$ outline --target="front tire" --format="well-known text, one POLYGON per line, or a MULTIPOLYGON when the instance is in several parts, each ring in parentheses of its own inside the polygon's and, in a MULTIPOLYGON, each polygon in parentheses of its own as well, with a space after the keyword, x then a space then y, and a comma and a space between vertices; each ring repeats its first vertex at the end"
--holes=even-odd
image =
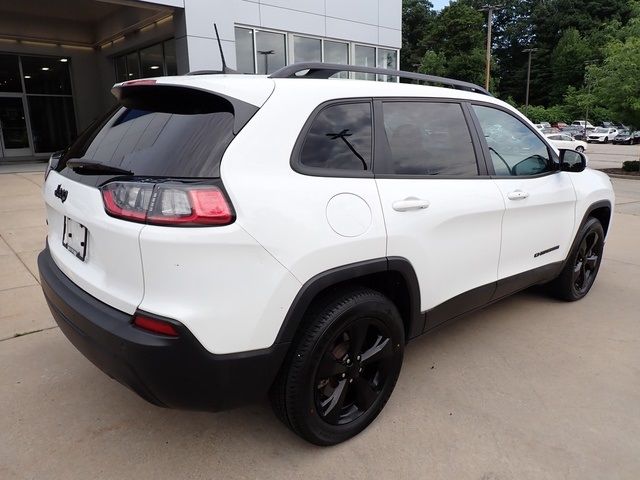
POLYGON ((379 292, 366 288, 358 288, 342 294, 326 297, 315 305, 305 320, 305 325, 293 343, 289 354, 270 392, 272 406, 276 414, 292 431, 311 443, 324 446, 340 443, 358 434, 374 420, 385 405, 395 386, 402 365, 404 346, 404 329, 401 317, 393 303, 379 292))
POLYGON ((604 243, 604 231, 599 219, 590 217, 577 234, 578 241, 571 252, 561 273, 550 285, 552 293, 559 298, 568 301, 576 301, 586 296, 593 284, 597 275, 602 258, 604 243))

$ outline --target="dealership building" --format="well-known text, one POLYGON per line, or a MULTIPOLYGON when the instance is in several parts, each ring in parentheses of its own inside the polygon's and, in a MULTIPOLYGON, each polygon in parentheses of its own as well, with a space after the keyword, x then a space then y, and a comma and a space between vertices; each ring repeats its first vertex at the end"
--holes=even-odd
POLYGON ((320 61, 398 69, 401 40, 401 0, 41 0, 0 0, 0 163, 48 157, 50 153, 65 147, 88 125, 115 103, 109 89, 114 83, 137 78, 184 74, 190 71, 221 69, 221 60, 213 25, 217 25, 226 61, 229 66, 247 74, 266 74, 293 62, 320 61))

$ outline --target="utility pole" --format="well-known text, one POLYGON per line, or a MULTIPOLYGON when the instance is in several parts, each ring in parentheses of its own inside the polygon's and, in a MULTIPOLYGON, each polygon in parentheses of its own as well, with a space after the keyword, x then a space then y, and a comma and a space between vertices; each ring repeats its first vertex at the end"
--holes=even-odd
POLYGON ((488 92, 489 88, 490 76, 491 54, 491 48, 492 28, 492 24, 493 12, 500 9, 504 8, 503 5, 485 5, 478 10, 488 12, 488 23, 487 21, 488 29, 487 34, 486 57, 485 84, 485 88, 488 92))
POLYGON ((531 63, 532 53, 538 49, 536 48, 523 49, 523 53, 528 53, 528 58, 527 81, 526 86, 525 109, 525 117, 528 112, 529 101, 530 83, 531 63))

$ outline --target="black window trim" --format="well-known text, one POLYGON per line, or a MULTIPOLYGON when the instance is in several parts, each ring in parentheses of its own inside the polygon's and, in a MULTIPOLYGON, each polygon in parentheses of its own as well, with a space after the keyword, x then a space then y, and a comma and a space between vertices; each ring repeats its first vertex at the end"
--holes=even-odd
POLYGON ((494 103, 474 100, 467 102, 469 106, 468 109, 470 113, 481 141, 482 148, 484 152, 485 161, 490 178, 497 180, 512 179, 520 179, 539 178, 560 173, 560 159, 541 132, 531 127, 509 109, 494 103), (543 173, 532 175, 496 175, 487 142, 485 141, 483 131, 478 118, 472 107, 476 105, 480 106, 493 108, 501 111, 513 117, 541 140, 546 147, 551 160, 553 161, 557 168, 543 173))
POLYGON ((375 97, 374 102, 374 120, 376 124, 375 138, 379 140, 374 142, 378 168, 374 167, 375 178, 386 179, 429 179, 433 180, 452 179, 464 180, 477 179, 490 179, 487 163, 486 155, 484 151, 477 131, 465 99, 456 98, 426 97, 375 97), (384 102, 408 102, 431 103, 456 103, 461 107, 472 142, 478 174, 474 175, 419 175, 388 173, 388 161, 391 157, 391 152, 384 125, 383 106, 384 102), (380 165, 384 165, 386 172, 379 172, 380 165))
POLYGON ((299 134, 294 145, 290 159, 291 168, 296 172, 307 176, 326 177, 355 178, 374 178, 374 171, 376 147, 375 132, 375 112, 373 106, 373 99, 370 97, 353 97, 349 98, 332 99, 322 103, 315 108, 309 116, 299 134), (365 103, 369 104, 371 113, 371 134, 372 138, 371 161, 371 165, 369 170, 354 170, 305 166, 301 161, 301 152, 308 133, 319 114, 327 108, 338 105, 352 104, 365 103))

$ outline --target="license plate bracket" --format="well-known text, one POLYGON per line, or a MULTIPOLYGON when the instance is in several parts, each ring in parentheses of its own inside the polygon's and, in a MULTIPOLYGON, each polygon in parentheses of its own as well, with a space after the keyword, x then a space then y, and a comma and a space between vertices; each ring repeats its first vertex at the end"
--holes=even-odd
POLYGON ((83 225, 65 216, 64 221, 64 225, 62 241, 63 246, 73 254, 80 260, 84 262, 86 257, 88 232, 87 228, 83 225))

